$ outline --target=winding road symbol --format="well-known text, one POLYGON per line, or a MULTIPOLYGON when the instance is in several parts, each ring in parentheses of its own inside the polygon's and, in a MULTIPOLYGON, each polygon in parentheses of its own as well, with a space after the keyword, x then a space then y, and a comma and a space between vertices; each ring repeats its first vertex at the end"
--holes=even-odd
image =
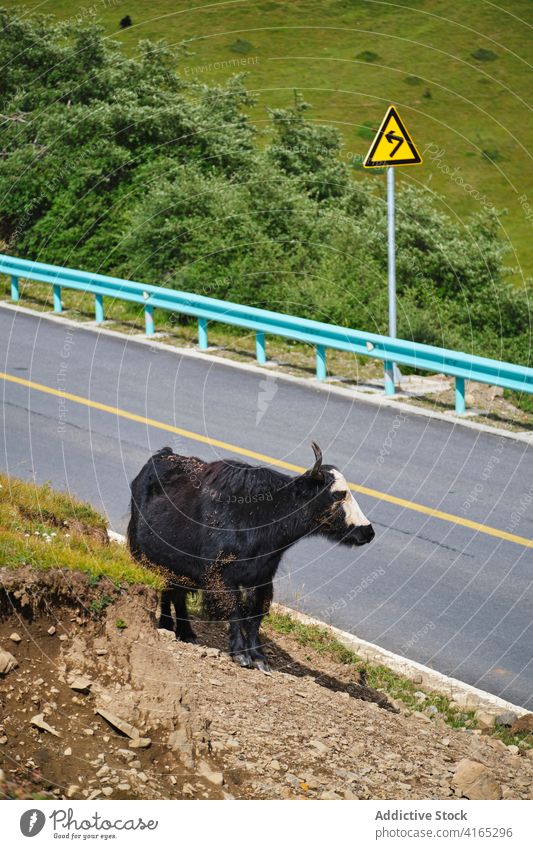
POLYGON ((365 168, 406 165, 422 164, 422 159, 395 107, 390 106, 372 143, 363 164, 365 168))

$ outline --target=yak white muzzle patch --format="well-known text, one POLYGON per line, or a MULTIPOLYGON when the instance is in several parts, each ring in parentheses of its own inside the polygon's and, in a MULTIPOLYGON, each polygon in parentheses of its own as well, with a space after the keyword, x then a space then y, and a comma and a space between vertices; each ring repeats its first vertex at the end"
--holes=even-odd
POLYGON ((370 525, 370 523, 360 508, 355 498, 349 489, 347 481, 339 470, 333 468, 332 472, 335 479, 330 488, 330 492, 346 491, 346 496, 342 502, 342 504, 346 519, 348 525, 357 527, 370 525))

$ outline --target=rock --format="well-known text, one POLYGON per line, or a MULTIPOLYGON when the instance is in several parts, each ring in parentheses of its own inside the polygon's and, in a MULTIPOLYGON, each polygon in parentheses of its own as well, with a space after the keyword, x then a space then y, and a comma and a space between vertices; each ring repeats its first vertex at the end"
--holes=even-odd
POLYGON ((166 629, 157 629, 157 633, 160 640, 165 641, 172 642, 176 641, 176 635, 173 631, 166 629))
POLYGON ((110 772, 110 768, 108 765, 104 764, 96 773, 97 778, 102 778, 107 776, 110 772))
POLYGON ((319 799, 324 800, 340 800, 342 797, 334 791, 323 791, 320 795, 319 799))
POLYGON ((531 760, 533 760, 533 749, 531 748, 525 752, 525 757, 531 760))
POLYGON ((355 800, 359 798, 359 797, 350 790, 346 788, 343 792, 343 796, 345 800, 355 800))
POLYGON ((123 791, 128 791, 131 789, 131 785, 126 782, 122 782, 117 785, 117 789, 123 791))
POLYGON ((68 636, 66 634, 62 634, 59 636, 59 640, 63 642, 67 641, 68 640, 68 636))
POLYGON ((514 712, 510 711, 504 711, 495 717, 495 724, 503 726, 510 727, 517 721, 518 717, 514 712))
POLYGON ((150 747, 151 743, 151 738, 138 737, 140 738, 131 739, 128 744, 130 749, 145 748, 150 747))
POLYGON ((529 713, 524 715, 516 720, 512 725, 511 728, 512 733, 525 732, 533 732, 533 714, 529 713))
POLYGON ((439 713, 438 708, 434 705, 429 705, 425 710, 425 711, 428 715, 433 716, 439 713))
POLYGON ((502 791, 500 786, 493 777, 487 767, 478 762, 465 758, 458 763, 451 781, 451 785, 455 791, 457 796, 464 797, 473 800, 492 800, 501 799, 502 795, 502 791))
POLYGON ((40 730, 45 731, 57 737, 61 737, 61 734, 44 720, 44 714, 42 713, 34 716, 31 720, 31 724, 38 728, 40 730))
POLYGON ((72 749, 73 748, 69 747, 64 750, 63 755, 68 757, 72 755, 72 749))
POLYGON ((213 647, 209 647, 205 649, 205 653, 207 657, 215 658, 220 657, 221 653, 219 649, 213 647))
POLYGON ((365 748, 364 744, 360 743, 353 743, 349 751, 350 755, 355 758, 361 758, 364 754, 365 748))
POLYGON ((20 636, 17 632, 13 632, 12 634, 11 632, 9 639, 13 642, 17 644, 21 642, 22 638, 20 636))
POLYGON ((520 751, 519 747, 515 745, 509 745, 508 744, 507 749, 511 755, 519 755, 520 751))
MULTIPOLYGON (((55 626, 51 626, 48 630, 47 633, 51 636, 55 635, 56 631, 56 630, 55 626)), ((77 787, 77 785, 71 785, 71 787, 77 787)))
POLYGON ((88 693, 92 685, 92 681, 90 679, 80 676, 73 679, 69 686, 73 690, 83 693, 88 693))
POLYGON ((112 795, 113 791, 113 788, 108 786, 105 787, 101 789, 104 796, 108 797, 112 795))
POLYGON ((85 728, 84 727, 83 732, 86 736, 94 736, 94 730, 91 728, 85 728))
POLYGON ((427 723, 427 722, 431 722, 430 718, 425 714, 419 711, 414 711, 412 715, 412 716, 417 717, 417 718, 422 720, 427 723))
POLYGON ((100 657, 108 654, 108 651, 105 649, 96 649, 95 654, 100 657))
POLYGON ((81 787, 78 785, 73 784, 68 787, 66 795, 68 799, 76 798, 80 797, 79 796, 81 791, 81 787))
POLYGON ((212 769, 207 762, 203 760, 199 762, 197 771, 199 775, 203 777, 212 784, 216 786, 221 786, 224 784, 224 780, 223 773, 212 769))
POLYGON ((134 760, 135 758, 135 753, 127 749, 121 748, 119 750, 118 748, 118 753, 125 761, 130 762, 134 760))
POLYGON ((501 739, 494 737, 485 737, 486 744, 490 746, 491 748, 502 751, 506 751, 507 747, 505 743, 501 739))
POLYGON ((479 728, 483 730, 489 730, 493 728, 495 723, 495 717, 494 715, 482 710, 476 712, 476 717, 477 723, 479 728))
POLYGON ((140 732, 129 723, 112 713, 102 708, 96 708, 95 713, 99 715, 116 729, 131 739, 138 739, 140 736, 140 732))
POLYGON ((427 696, 424 692, 420 691, 415 691, 414 696, 417 700, 422 702, 426 701, 427 697, 427 696))
POLYGON ((316 749, 320 754, 326 754, 329 750, 329 746, 320 740, 314 739, 310 741, 309 745, 316 749))
POLYGON ((276 772, 281 771, 281 766, 278 760, 275 759, 270 762, 269 767, 271 770, 276 772))
POLYGON ((0 674, 5 675, 11 671, 18 666, 18 662, 14 656, 10 653, 4 650, 0 650, 0 674))
POLYGON ((8 741, 8 740, 7 736, 3 735, 1 736, 0 737, 0 745, 5 745, 8 741))

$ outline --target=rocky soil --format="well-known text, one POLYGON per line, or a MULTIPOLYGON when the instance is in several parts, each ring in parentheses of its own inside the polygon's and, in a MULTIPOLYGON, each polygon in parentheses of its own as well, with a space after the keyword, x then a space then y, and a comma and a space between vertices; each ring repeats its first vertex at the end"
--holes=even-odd
POLYGON ((36 793, 57 798, 222 798, 421 799, 478 798, 533 798, 533 758, 488 736, 452 729, 440 718, 410 713, 389 703, 387 697, 364 686, 353 669, 325 658, 287 637, 266 633, 272 675, 237 667, 226 654, 225 628, 215 623, 198 623, 203 646, 178 644, 171 633, 155 629, 156 593, 146 588, 114 589, 104 579, 95 584, 78 573, 38 572, 25 568, 0 571, 0 790, 4 797, 26 797, 36 793))

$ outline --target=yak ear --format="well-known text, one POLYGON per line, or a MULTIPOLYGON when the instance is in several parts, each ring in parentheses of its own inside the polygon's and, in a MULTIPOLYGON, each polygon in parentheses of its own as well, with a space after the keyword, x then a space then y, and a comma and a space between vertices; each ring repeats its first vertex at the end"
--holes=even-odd
POLYGON ((308 470, 308 475, 313 478, 320 481, 324 479, 324 475, 321 467, 323 461, 321 449, 319 447, 315 442, 312 442, 312 447, 315 457, 315 462, 312 468, 308 470))

